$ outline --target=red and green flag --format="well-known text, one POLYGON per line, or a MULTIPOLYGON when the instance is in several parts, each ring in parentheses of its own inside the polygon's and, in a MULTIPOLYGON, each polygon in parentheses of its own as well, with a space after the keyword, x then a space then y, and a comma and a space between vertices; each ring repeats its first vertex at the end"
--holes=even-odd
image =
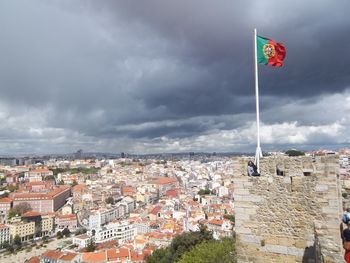
POLYGON ((283 61, 286 55, 286 50, 284 46, 282 44, 278 43, 271 39, 266 38, 259 36, 257 36, 257 57, 258 63, 272 66, 277 67, 282 67, 283 65, 283 61))

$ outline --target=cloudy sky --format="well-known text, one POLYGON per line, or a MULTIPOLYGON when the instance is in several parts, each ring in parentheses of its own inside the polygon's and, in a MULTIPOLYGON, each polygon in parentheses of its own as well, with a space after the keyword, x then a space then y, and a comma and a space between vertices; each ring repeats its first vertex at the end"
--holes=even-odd
POLYGON ((288 51, 283 69, 259 65, 262 150, 283 149, 290 147, 302 149, 336 148, 350 144, 350 30, 350 0, 295 0, 291 1, 269 0, 214 0, 87 1, 72 0, 60 1, 25 1, 3 0, 0 4, 0 154, 49 153, 73 152, 79 149, 90 151, 142 153, 202 151, 230 152, 235 151, 255 151, 255 103, 253 69, 253 28, 257 27, 259 33, 284 44, 288 51))

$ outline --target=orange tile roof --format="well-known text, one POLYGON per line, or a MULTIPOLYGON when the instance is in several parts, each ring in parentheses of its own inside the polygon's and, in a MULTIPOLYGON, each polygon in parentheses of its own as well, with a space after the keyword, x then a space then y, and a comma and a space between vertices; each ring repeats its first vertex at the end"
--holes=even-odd
POLYGON ((0 229, 4 229, 9 227, 4 224, 0 224, 0 229))
POLYGON ((127 186, 123 187, 122 186, 122 191, 123 193, 128 192, 133 192, 136 190, 132 187, 127 186))
POLYGON ((11 198, 13 198, 16 202, 17 200, 30 199, 28 198, 35 199, 43 199, 47 200, 52 199, 59 194, 65 191, 70 188, 70 186, 62 185, 63 186, 58 186, 58 187, 52 190, 47 193, 37 193, 33 192, 29 193, 16 192, 11 194, 11 198))
POLYGON ((27 259, 26 263, 40 263, 40 261, 39 257, 35 256, 33 257, 31 257, 28 261, 27 259))
POLYGON ((165 185, 166 184, 171 184, 176 183, 178 182, 176 178, 168 177, 163 177, 156 179, 155 184, 165 185))
POLYGON ((64 254, 60 251, 54 250, 48 250, 42 254, 42 258, 43 257, 51 259, 57 260, 64 254))
POLYGON ((75 220, 77 219, 77 215, 76 214, 72 214, 60 215, 60 214, 56 216, 56 218, 61 219, 68 219, 75 220))
POLYGON ((86 188, 88 187, 84 184, 77 184, 79 185, 75 185, 72 189, 73 192, 77 192, 81 191, 86 188))
POLYGON ((21 215, 23 216, 20 217, 31 217, 36 216, 40 216, 42 215, 38 212, 33 211, 29 211, 27 212, 21 215))
POLYGON ((128 249, 124 248, 121 248, 117 249, 111 249, 107 250, 107 259, 110 260, 115 260, 119 258, 120 259, 124 259, 128 258, 129 254, 129 253, 128 249))
POLYGON ((173 189, 166 191, 165 196, 172 197, 176 197, 178 193, 177 190, 173 189))
POLYGON ((154 207, 150 213, 154 215, 158 215, 156 214, 163 208, 160 206, 156 206, 155 209, 154 207))
POLYGON ((10 198, 6 197, 5 197, 4 198, 0 198, 0 203, 10 203, 14 201, 10 198))
POLYGON ((221 226, 223 224, 223 220, 215 219, 210 220, 208 223, 211 224, 221 226))
POLYGON ((74 259, 77 255, 78 254, 74 253, 68 252, 68 253, 63 255, 63 256, 60 257, 60 260, 66 261, 70 261, 74 259))
POLYGON ((106 251, 101 251, 103 252, 88 252, 82 253, 82 261, 85 262, 105 262, 107 259, 107 255, 106 251))

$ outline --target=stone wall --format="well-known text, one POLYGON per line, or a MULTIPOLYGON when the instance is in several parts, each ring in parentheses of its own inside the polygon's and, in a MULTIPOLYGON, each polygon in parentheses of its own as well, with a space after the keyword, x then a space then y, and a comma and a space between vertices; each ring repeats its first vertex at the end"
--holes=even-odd
POLYGON ((239 263, 265 262, 332 262, 336 263, 343 262, 343 252, 339 232, 339 227, 342 210, 340 185, 337 173, 339 166, 337 156, 319 157, 314 158, 309 157, 267 157, 262 159, 260 167, 261 177, 247 177, 247 166, 248 158, 234 158, 234 180, 235 188, 234 192, 236 221, 237 253, 239 263), (276 176, 276 166, 283 172, 283 176, 276 176))

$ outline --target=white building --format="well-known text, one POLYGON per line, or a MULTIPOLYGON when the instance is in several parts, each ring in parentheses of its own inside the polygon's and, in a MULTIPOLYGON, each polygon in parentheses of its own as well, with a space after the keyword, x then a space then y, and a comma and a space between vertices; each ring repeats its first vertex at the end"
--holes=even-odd
POLYGON ((3 224, 0 224, 0 248, 5 241, 10 242, 10 228, 7 226, 3 224))
POLYGON ((136 222, 135 221, 134 226, 136 229, 136 233, 139 234, 143 234, 151 231, 151 229, 148 223, 146 222, 142 222, 142 221, 140 222, 136 222))
POLYGON ((73 244, 78 246, 79 250, 80 249, 87 247, 90 241, 91 237, 85 234, 81 234, 83 235, 75 236, 73 238, 73 244))
POLYGON ((228 188, 224 186, 220 186, 218 189, 218 196, 220 197, 227 196, 229 193, 228 188))
POLYGON ((134 239, 136 235, 136 229, 133 224, 129 224, 129 222, 127 221, 124 221, 120 222, 116 222, 110 223, 95 231, 95 241, 96 243, 100 243, 109 241, 114 240, 118 240, 119 244, 121 244, 128 240, 134 240, 134 239))
POLYGON ((92 229, 90 230, 99 228, 102 226, 118 218, 119 218, 119 210, 116 208, 112 208, 110 209, 104 209, 93 211, 89 216, 89 228, 92 229))

